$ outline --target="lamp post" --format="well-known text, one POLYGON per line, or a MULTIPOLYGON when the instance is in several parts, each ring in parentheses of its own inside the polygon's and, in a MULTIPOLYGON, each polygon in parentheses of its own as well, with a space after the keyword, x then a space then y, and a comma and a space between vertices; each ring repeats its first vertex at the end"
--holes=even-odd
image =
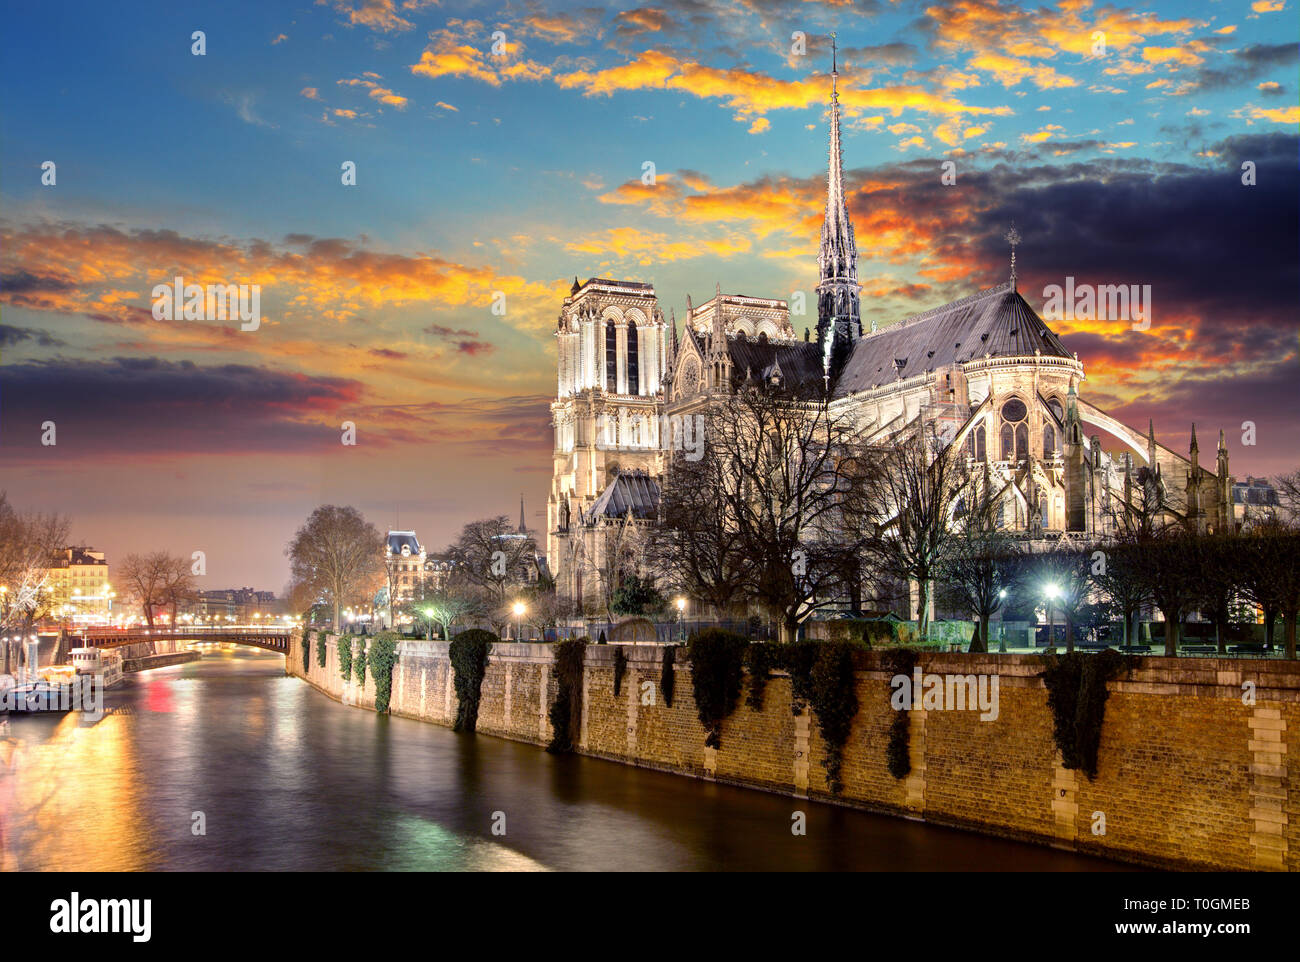
POLYGON ((1047 611, 1049 630, 1049 646, 1055 647, 1052 601, 1060 596, 1060 587, 1050 582, 1045 588, 1045 594, 1047 598, 1047 611))
POLYGON ((684 612, 686 605, 686 599, 682 597, 678 597, 675 602, 678 614, 679 626, 679 640, 685 640, 684 625, 684 612))
POLYGON ((520 626, 521 622, 521 618, 527 608, 522 602, 516 601, 513 606, 513 611, 516 621, 516 636, 515 641, 517 642, 521 640, 520 636, 521 632, 520 626))

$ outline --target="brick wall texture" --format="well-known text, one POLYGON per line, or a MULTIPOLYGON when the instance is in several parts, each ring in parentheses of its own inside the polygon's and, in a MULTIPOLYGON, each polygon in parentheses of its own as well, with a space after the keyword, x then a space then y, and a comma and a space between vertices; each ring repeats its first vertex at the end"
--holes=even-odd
MULTIPOLYGON (((1096 779, 1062 768, 1053 738, 1040 657, 923 653, 918 664, 924 674, 997 675, 1000 706, 996 720, 981 720, 979 710, 913 710, 909 717, 910 775, 896 780, 887 769, 886 748, 893 719, 888 678, 874 652, 858 656, 857 689, 860 708, 844 751, 841 794, 828 794, 822 741, 811 709, 793 715, 790 679, 778 671, 767 683, 762 711, 741 703, 723 725, 721 749, 706 749, 683 649, 677 650, 673 704, 668 706, 660 685, 663 652, 658 646, 623 646, 628 661, 618 697, 614 695, 614 646, 588 646, 578 751, 601 758, 841 804, 1159 867, 1291 871, 1300 870, 1300 665, 1258 660, 1141 658, 1129 674, 1109 684, 1096 779)), ((481 733, 542 745, 550 741, 549 707, 556 694, 552 645, 496 643, 483 681, 478 728, 481 733)), ((401 642, 393 679, 391 713, 447 726, 454 722, 456 703, 447 642, 401 642)), ((286 669, 342 703, 374 709, 374 680, 344 682, 338 671, 337 638, 328 637, 326 666, 319 668, 313 636, 308 672, 302 673, 301 640, 294 637, 286 669)))

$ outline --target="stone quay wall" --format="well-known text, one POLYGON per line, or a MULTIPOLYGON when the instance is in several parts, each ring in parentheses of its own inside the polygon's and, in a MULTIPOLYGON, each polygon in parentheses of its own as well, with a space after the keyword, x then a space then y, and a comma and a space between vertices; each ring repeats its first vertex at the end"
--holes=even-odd
MULTIPOLYGON (((790 678, 777 671, 767 683, 761 712, 741 703, 722 725, 721 749, 705 748, 684 649, 676 649, 674 697, 669 707, 660 688, 662 647, 621 645, 628 661, 619 696, 613 694, 615 645, 587 646, 580 730, 575 743, 579 753, 616 761, 1164 868, 1296 871, 1300 868, 1300 664, 1265 660, 1143 657, 1127 676, 1109 683, 1096 780, 1060 766, 1039 656, 921 653, 918 664, 925 674, 996 675, 999 681, 998 718, 983 722, 979 710, 912 710, 908 746, 912 773, 899 781, 887 769, 886 752, 894 712, 888 678, 875 651, 860 654, 856 685, 860 707, 843 754, 842 793, 832 796, 827 789, 822 741, 810 709, 794 716, 790 678), (1254 705, 1242 696, 1247 683, 1253 683, 1254 705)), ((557 692, 553 644, 494 643, 482 687, 478 732, 544 746, 552 736, 547 712, 557 692)), ((447 642, 402 641, 394 671, 390 712, 450 727, 455 719, 456 699, 447 642)), ((336 638, 328 637, 326 665, 319 668, 314 637, 304 674, 300 638, 293 636, 286 669, 344 704, 374 709, 374 680, 344 682, 339 673, 336 638)))

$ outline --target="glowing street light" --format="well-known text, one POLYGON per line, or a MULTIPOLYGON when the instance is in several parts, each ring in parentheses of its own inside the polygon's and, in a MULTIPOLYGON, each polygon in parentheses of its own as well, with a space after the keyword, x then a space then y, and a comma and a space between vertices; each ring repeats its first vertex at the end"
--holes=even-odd
POLYGON ((687 603, 685 597, 679 597, 674 601, 678 612, 679 626, 679 639, 684 639, 684 612, 687 603))
POLYGON ((1054 646, 1055 641, 1054 632, 1052 601, 1061 596, 1061 591, 1060 586, 1054 583, 1049 583, 1043 587, 1045 594, 1048 600, 1047 606, 1047 613, 1049 628, 1049 646, 1054 646))
POLYGON ((520 624, 521 618, 527 609, 522 601, 516 601, 513 605, 513 610, 516 620, 516 641, 520 641, 520 624))

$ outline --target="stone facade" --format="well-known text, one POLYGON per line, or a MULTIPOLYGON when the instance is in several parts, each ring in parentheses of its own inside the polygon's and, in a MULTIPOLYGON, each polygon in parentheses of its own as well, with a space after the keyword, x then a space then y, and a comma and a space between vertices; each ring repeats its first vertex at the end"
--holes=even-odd
MULTIPOLYGON (((762 712, 741 703, 723 725, 721 749, 707 749, 692 697, 689 665, 677 664, 674 704, 667 706, 659 689, 661 647, 625 646, 628 662, 619 697, 613 696, 613 645, 587 648, 578 751, 608 760, 861 808, 1160 867, 1300 871, 1300 665, 1266 661, 1142 658, 1128 677, 1110 683, 1095 781, 1060 766, 1038 657, 922 654, 919 664, 925 673, 996 674, 1000 681, 998 718, 985 722, 973 711, 913 711, 908 728, 912 774, 899 781, 887 772, 885 752, 892 720, 888 682, 876 653, 861 653, 856 687, 860 705, 843 757, 843 794, 827 795, 821 738, 811 714, 792 715, 790 679, 778 673, 767 684, 762 712), (1255 705, 1241 701, 1245 681, 1255 682, 1255 705), (1093 834, 1098 812, 1105 816, 1105 835, 1093 834)), ((482 689, 479 732, 544 746, 552 737, 547 712, 555 693, 553 646, 499 643, 494 646, 482 689)), ((448 726, 454 721, 455 701, 446 642, 402 642, 393 676, 392 713, 448 726)), ((313 641, 309 672, 301 672, 301 641, 295 637, 285 663, 290 672, 344 703, 373 708, 373 682, 340 681, 333 637, 324 669, 317 667, 313 641)))

